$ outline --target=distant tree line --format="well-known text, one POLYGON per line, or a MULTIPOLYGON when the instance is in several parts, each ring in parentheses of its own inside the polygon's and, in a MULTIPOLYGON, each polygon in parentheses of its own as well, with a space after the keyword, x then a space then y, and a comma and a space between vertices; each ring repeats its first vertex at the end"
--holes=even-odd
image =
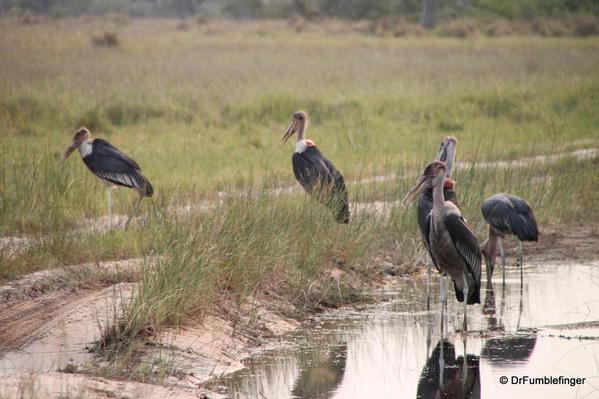
POLYGON ((426 27, 425 17, 432 17, 432 24, 437 16, 447 19, 459 17, 499 17, 507 19, 531 19, 535 17, 557 17, 567 13, 582 13, 599 15, 599 0, 0 0, 0 14, 16 15, 27 11, 38 14, 46 14, 56 16, 70 16, 86 14, 123 13, 136 17, 183 17, 201 14, 209 18, 283 18, 298 14, 306 18, 330 17, 356 20, 361 19, 377 19, 385 17, 402 17, 408 20, 416 21, 421 20, 426 27))

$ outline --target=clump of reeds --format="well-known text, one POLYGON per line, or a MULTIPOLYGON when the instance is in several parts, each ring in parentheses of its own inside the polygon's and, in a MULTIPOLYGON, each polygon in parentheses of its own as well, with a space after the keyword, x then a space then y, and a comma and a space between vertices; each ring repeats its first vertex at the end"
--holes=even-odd
POLYGON ((91 42, 94 46, 105 47, 117 47, 120 45, 120 41, 119 37, 117 33, 113 31, 104 31, 103 33, 92 36, 91 42))
POLYGON ((468 38, 473 36, 479 33, 478 27, 475 21, 467 19, 457 19, 453 20, 450 20, 440 24, 436 29, 437 34, 441 36, 449 37, 462 38, 468 38))

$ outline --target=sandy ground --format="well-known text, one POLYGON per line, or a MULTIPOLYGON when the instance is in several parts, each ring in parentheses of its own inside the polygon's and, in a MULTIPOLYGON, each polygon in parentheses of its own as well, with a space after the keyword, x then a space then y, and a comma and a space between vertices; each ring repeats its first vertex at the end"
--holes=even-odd
POLYGON ((0 355, 10 350, 21 349, 27 342, 37 339, 47 326, 68 315, 72 315, 80 308, 90 307, 89 303, 94 302, 103 297, 104 290, 117 289, 118 285, 86 287, 71 284, 73 274, 92 273, 97 277, 101 277, 98 281, 110 282, 109 276, 118 273, 126 273, 133 274, 136 267, 141 263, 140 258, 122 261, 106 262, 73 266, 62 269, 54 269, 37 272, 10 283, 0 288, 0 355))
POLYGON ((596 260, 599 259, 599 225, 596 218, 591 217, 589 221, 564 228, 549 228, 541 232, 540 238, 538 243, 524 243, 525 262, 529 259, 534 262, 553 261, 566 261, 570 262, 596 260))
MULTIPOLYGON (((90 398, 101 399, 128 398, 153 399, 196 399, 208 396, 178 387, 164 387, 145 383, 109 380, 102 378, 76 374, 51 372, 49 373, 32 373, 13 375, 2 378, 2 385, 0 389, 0 398, 6 399, 21 398, 55 398, 65 399, 69 398, 86 399, 90 398)), ((219 399, 220 395, 210 394, 210 399, 219 399)))

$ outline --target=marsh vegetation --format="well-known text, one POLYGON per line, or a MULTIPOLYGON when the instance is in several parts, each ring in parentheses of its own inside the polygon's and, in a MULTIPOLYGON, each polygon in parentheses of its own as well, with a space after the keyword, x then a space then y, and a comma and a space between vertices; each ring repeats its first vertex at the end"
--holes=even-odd
MULTIPOLYGON (((398 273, 415 272, 423 260, 413 210, 394 205, 434 155, 444 135, 459 137, 457 169, 454 174, 463 215, 481 238, 486 230, 479 203, 493 193, 508 191, 527 199, 534 208, 540 227, 597 217, 593 201, 599 169, 596 155, 584 161, 569 157, 530 166, 480 167, 476 164, 598 148, 599 102, 599 43, 598 39, 524 37, 455 39, 378 37, 349 32, 331 34, 315 30, 299 34, 283 21, 193 25, 187 30, 170 20, 120 21, 108 18, 60 20, 28 25, 0 19, 0 121, 0 234, 5 237, 26 237, 28 244, 15 253, 5 245, 0 250, 0 280, 6 281, 37 270, 105 260, 145 258, 134 298, 106 334, 105 344, 128 345, 138 337, 181 325, 190 316, 199 317, 225 303, 240 307, 259 292, 270 291, 302 309, 320 309, 356 300, 361 287, 330 277, 333 269, 374 282, 382 269, 373 259, 387 253, 398 273), (84 222, 106 215, 104 188, 76 158, 61 166, 57 162, 80 125, 88 126, 94 137, 103 137, 136 159, 156 189, 155 198, 142 202, 138 217, 127 229, 84 229, 84 222), (335 224, 329 213, 299 190, 273 190, 297 186, 291 168, 292 145, 279 142, 293 113, 300 108, 309 111, 312 123, 307 133, 346 176, 351 203, 389 202, 389 212, 376 216, 357 210, 348 226, 335 224), (114 32, 117 45, 96 44, 105 32, 114 32), (374 176, 388 176, 365 183, 359 180, 374 176)), ((115 190, 116 213, 127 214, 136 196, 127 189, 115 190)))

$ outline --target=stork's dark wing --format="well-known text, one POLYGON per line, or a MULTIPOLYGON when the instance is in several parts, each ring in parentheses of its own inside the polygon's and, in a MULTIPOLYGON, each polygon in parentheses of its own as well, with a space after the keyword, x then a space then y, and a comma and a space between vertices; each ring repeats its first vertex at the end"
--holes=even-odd
POLYGON ((434 265, 438 268, 431 251, 430 242, 430 234, 431 216, 432 202, 429 202, 426 197, 426 193, 424 193, 418 198, 417 215, 418 223, 422 241, 424 246, 428 253, 434 265))
POLYGON ((476 303, 480 303, 481 258, 482 258, 478 240, 475 235, 470 229, 461 215, 457 212, 448 212, 444 218, 445 224, 454 245, 458 252, 465 262, 467 267, 467 276, 469 276, 469 293, 468 304, 476 303))
MULTIPOLYGON (((431 252, 429 235, 430 233, 430 215, 433 205, 432 188, 428 188, 419 195, 417 205, 417 219, 422 241, 434 265, 438 268, 431 252)), ((456 192, 452 189, 444 189, 444 196, 446 201, 452 202, 458 207, 456 192)))
POLYGON ((132 159, 123 153, 106 141, 101 139, 95 139, 92 143, 92 152, 83 158, 84 162, 91 171, 97 176, 118 185, 135 188, 149 196, 153 191, 152 187, 148 180, 142 175, 139 165, 132 159))
POLYGON ((500 193, 488 198, 481 203, 481 210, 484 217, 491 226, 502 233, 509 233, 517 235, 521 241, 538 241, 538 227, 532 209, 524 199, 510 194, 500 193))
POLYGON ((328 158, 322 155, 322 160, 324 163, 331 176, 333 176, 334 182, 334 187, 335 191, 339 192, 346 191, 346 188, 343 175, 339 172, 328 158))
POLYGON ((314 146, 310 146, 304 151, 300 153, 297 152, 293 153, 292 161, 293 163, 293 170, 295 177, 306 190, 311 193, 314 188, 321 187, 330 187, 334 181, 336 169, 326 157, 314 146))
POLYGON ((306 150, 301 153, 294 153, 292 159, 295 177, 306 190, 312 194, 317 194, 318 198, 334 210, 336 219, 339 223, 348 223, 350 215, 348 199, 348 195, 343 176, 325 156, 314 146, 309 146, 306 150), (318 189, 317 193, 313 192, 318 189))

